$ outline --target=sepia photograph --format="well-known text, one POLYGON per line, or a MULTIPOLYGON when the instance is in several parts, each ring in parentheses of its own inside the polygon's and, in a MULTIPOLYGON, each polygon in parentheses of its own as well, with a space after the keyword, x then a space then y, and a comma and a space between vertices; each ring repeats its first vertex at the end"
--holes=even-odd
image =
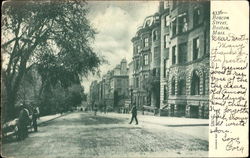
POLYGON ((209 129, 210 29, 210 1, 112 1, 54 0, 39 1, 33 0, 8 0, 2 3, 1 38, 1 156, 18 158, 71 157, 197 157, 209 157, 209 129))

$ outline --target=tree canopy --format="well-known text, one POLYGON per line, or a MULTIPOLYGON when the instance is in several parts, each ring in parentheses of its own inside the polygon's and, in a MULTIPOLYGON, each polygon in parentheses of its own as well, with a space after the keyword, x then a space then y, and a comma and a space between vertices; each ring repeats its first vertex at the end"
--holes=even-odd
POLYGON ((4 66, 4 81, 6 92, 6 113, 12 113, 16 100, 20 84, 25 74, 32 66, 36 65, 37 71, 41 76, 43 84, 55 85, 59 83, 62 87, 66 88, 76 83, 80 83, 81 76, 87 76, 90 72, 94 73, 98 71, 98 68, 102 61, 100 57, 94 52, 91 43, 94 39, 96 31, 91 26, 86 16, 88 12, 85 2, 76 0, 67 0, 61 1, 11 1, 3 3, 2 20, 2 37, 4 37, 2 41, 2 47, 4 66))

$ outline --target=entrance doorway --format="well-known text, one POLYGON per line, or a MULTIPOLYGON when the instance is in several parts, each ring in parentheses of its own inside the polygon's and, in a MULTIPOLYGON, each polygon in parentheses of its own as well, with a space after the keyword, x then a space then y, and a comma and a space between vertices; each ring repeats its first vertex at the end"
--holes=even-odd
POLYGON ((187 105, 185 105, 181 104, 183 105, 178 105, 179 116, 181 117, 185 116, 186 106, 187 105))
POLYGON ((199 112, 199 107, 197 106, 190 106, 190 117, 193 118, 198 118, 199 114, 198 116, 199 112))
POLYGON ((170 110, 170 116, 174 116, 174 106, 176 105, 172 104, 171 103, 170 110))

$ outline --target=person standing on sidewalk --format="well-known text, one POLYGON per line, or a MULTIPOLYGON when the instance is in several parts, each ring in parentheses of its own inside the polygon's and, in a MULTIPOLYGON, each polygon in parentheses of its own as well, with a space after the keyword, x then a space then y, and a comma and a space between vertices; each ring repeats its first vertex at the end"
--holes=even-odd
POLYGON ((94 103, 94 110, 93 108, 94 112, 95 117, 97 114, 97 105, 98 104, 94 103))
POLYGON ((137 115, 137 109, 135 105, 135 103, 131 111, 132 112, 132 116, 131 120, 129 124, 131 124, 133 121, 134 118, 136 122, 136 126, 138 124, 137 115))
POLYGON ((35 132, 37 132, 37 119, 39 115, 39 112, 36 106, 34 106, 33 114, 32 117, 33 127, 35 132))
POLYGON ((20 107, 21 109, 19 114, 18 125, 18 139, 21 140, 25 139, 28 135, 28 127, 27 127, 30 121, 29 114, 29 112, 27 108, 26 108, 22 103, 20 107))

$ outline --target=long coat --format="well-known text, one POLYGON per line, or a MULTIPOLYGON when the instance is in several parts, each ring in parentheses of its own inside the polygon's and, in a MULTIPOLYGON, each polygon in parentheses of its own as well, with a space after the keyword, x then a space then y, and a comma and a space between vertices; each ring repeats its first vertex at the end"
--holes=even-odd
POLYGON ((132 109, 132 115, 136 116, 137 114, 137 108, 134 106, 132 109))

